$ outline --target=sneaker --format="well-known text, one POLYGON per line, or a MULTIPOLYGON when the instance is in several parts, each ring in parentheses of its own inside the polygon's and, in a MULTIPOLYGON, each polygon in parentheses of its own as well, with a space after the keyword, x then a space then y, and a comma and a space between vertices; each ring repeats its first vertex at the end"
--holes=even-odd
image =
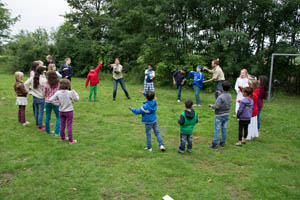
POLYGON ((164 152, 165 151, 166 151, 165 147, 162 145, 160 145, 160 150, 164 152))
POLYGON ((77 140, 73 139, 71 143, 70 141, 69 144, 76 144, 77 142, 77 140))
POLYGON ((202 105, 200 104, 196 105, 199 107, 202 107, 202 105))
POLYGON ((223 147, 225 146, 225 142, 220 142, 220 146, 223 147))
POLYGON ((60 136, 60 134, 55 134, 55 136, 60 136))
POLYGON ((180 100, 177 100, 178 103, 180 103, 180 100))
POLYGON ((181 154, 184 154, 184 152, 178 149, 177 152, 181 154))
POLYGON ((218 145, 212 142, 212 143, 209 147, 209 148, 214 149, 218 149, 218 145))
POLYGON ((129 96, 126 98, 129 100, 132 98, 129 96))
POLYGON ((150 151, 148 152, 152 152, 152 148, 145 147, 144 149, 150 151))
POLYGON ((38 131, 45 131, 45 127, 41 127, 43 128, 38 128, 38 131))
POLYGON ((115 97, 113 100, 114 101, 116 101, 115 97))
POLYGON ((192 150, 187 150, 188 153, 192 153, 192 150))
POLYGON ((29 125, 31 123, 27 121, 24 123, 23 122, 23 126, 29 125))

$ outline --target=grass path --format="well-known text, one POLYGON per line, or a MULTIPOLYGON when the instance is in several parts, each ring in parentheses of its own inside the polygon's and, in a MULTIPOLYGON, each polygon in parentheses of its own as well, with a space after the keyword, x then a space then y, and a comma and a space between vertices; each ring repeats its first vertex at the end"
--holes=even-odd
MULTIPOLYGON (((142 85, 125 83, 133 100, 127 100, 119 87, 116 103, 112 101, 112 82, 108 80, 101 81, 98 91, 98 103, 87 103, 88 89, 84 89, 84 79, 76 78, 72 80, 72 88, 76 89, 80 96, 80 101, 75 104, 73 132, 74 138, 78 140, 78 144, 70 145, 63 143, 56 137, 37 131, 34 127, 34 120, 31 106, 32 98, 28 96, 29 104, 26 111, 27 119, 32 124, 26 127, 17 124, 17 108, 13 89, 14 77, 0 72, 0 199, 159 199, 167 193, 176 200, 188 199, 300 199, 300 97, 279 97, 269 104, 265 104, 262 114, 262 136, 241 148, 232 145, 237 139, 237 122, 234 118, 230 118, 228 131, 228 141, 226 147, 218 150, 212 150, 207 148, 213 137, 214 112, 205 106, 195 109, 199 116, 200 123, 195 127, 193 142, 193 154, 179 155, 176 151, 179 144, 179 128, 176 120, 184 109, 183 103, 176 103, 176 89, 166 88, 156 88, 158 107, 158 122, 167 151, 164 153, 160 152, 153 137, 153 152, 148 152, 143 149, 146 140, 140 116, 135 116, 128 110, 128 106, 140 107, 145 98, 136 91, 142 89, 142 85)), ((214 102, 214 95, 202 92, 201 97, 204 105, 214 102)), ((187 89, 183 91, 183 100, 194 99, 192 90, 187 89)))

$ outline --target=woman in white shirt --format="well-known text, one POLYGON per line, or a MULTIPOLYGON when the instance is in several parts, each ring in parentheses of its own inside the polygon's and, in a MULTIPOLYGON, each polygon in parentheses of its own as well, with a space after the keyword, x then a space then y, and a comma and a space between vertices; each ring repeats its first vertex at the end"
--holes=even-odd
POLYGON ((244 98, 242 93, 242 89, 248 87, 249 87, 248 82, 248 73, 246 69, 242 69, 240 73, 239 79, 238 77, 235 84, 235 90, 237 94, 236 101, 236 107, 235 111, 237 111, 234 113, 237 113, 238 109, 239 109, 240 101, 244 98))

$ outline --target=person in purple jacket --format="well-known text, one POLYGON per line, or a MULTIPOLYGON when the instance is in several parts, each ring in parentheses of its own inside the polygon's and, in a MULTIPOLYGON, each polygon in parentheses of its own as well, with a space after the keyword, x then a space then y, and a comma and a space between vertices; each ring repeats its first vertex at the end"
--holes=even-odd
POLYGON ((250 120, 252 116, 253 108, 253 100, 249 97, 252 95, 253 91, 253 89, 249 87, 247 87, 243 89, 243 93, 244 99, 241 100, 239 109, 237 113, 237 117, 239 120, 239 135, 238 137, 239 141, 234 145, 237 146, 242 147, 242 144, 246 144, 246 140, 248 133, 248 125, 250 124, 250 120), (243 129, 244 131, 244 137, 243 134, 243 129))

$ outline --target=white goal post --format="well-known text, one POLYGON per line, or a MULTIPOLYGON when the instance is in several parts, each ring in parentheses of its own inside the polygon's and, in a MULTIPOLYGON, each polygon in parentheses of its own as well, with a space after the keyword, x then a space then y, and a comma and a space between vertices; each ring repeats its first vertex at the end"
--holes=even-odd
POLYGON ((277 56, 300 56, 300 54, 291 54, 277 53, 273 53, 272 56, 271 63, 270 74, 269 81, 268 96, 268 102, 270 102, 271 98, 271 93, 272 81, 273 71, 274 57, 277 56))

